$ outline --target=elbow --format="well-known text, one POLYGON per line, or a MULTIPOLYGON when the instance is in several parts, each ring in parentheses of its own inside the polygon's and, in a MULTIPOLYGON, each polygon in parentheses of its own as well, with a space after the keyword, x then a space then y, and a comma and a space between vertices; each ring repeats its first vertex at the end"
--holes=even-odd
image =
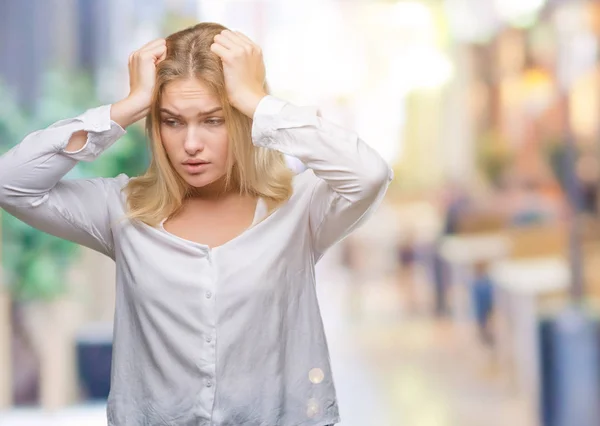
POLYGON ((365 198, 372 199, 380 198, 386 191, 394 176, 393 171, 383 158, 378 158, 378 161, 369 168, 365 169, 363 190, 365 198))
POLYGON ((1 156, 0 157, 0 208, 5 209, 15 204, 18 197, 18 194, 16 181, 18 177, 23 170, 23 168, 20 162, 17 167, 11 160, 11 155, 14 150, 10 150, 1 156))
POLYGON ((23 187, 13 179, 10 179, 5 175, 0 174, 0 208, 8 211, 12 208, 27 206, 37 206, 46 200, 48 194, 38 194, 32 189, 28 189, 23 187))
POLYGON ((0 208, 5 209, 9 205, 11 197, 10 185, 7 178, 7 174, 0 174, 0 208))
POLYGON ((0 181, 0 208, 8 211, 12 208, 36 207, 45 202, 49 197, 49 193, 37 193, 32 190, 24 190, 6 183, 0 181))
POLYGON ((0 158, 0 170, 3 172, 0 172, 0 208, 5 209, 15 204, 15 203, 18 198, 18 193, 17 188, 15 185, 15 176, 16 172, 14 168, 7 164, 3 164, 2 158, 0 158))
POLYGON ((4 181, 0 178, 0 208, 6 210, 13 205, 15 200, 14 191, 11 191, 9 183, 4 181))

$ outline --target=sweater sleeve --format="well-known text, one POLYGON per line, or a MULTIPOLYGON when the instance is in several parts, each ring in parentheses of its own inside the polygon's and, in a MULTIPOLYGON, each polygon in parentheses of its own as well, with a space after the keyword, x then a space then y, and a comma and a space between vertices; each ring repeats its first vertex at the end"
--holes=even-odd
POLYGON ((320 117, 316 109, 311 107, 300 107, 269 95, 260 101, 253 118, 252 138, 255 145, 274 149, 299 159, 314 173, 315 179, 310 200, 309 218, 314 250, 318 258, 332 245, 342 239, 363 222, 380 204, 393 177, 393 171, 380 155, 353 132, 338 126, 320 117))

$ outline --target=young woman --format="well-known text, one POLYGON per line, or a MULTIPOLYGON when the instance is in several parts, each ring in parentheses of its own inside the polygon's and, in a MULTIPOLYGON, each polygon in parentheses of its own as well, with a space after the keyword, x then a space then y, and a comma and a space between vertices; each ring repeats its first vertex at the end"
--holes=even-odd
POLYGON ((328 351, 315 289, 315 265, 327 249, 357 227, 380 202, 393 175, 385 161, 353 133, 322 119, 313 108, 299 107, 267 94, 261 49, 246 36, 217 24, 203 23, 152 42, 129 56, 130 94, 120 102, 92 109, 31 134, 0 158, 0 206, 19 219, 43 231, 92 248, 114 259, 117 266, 113 361, 107 413, 110 426, 167 425, 261 426, 330 425, 340 421, 328 351), (152 156, 148 170, 143 176, 68 180, 62 177, 80 161, 92 161, 124 134, 125 128, 145 116, 152 156), (285 165, 284 153, 300 159, 308 169, 295 177, 285 165))

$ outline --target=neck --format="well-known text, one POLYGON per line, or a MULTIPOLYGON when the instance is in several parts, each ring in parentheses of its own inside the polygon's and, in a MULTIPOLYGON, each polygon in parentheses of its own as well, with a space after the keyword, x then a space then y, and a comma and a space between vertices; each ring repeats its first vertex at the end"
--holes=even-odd
POLYGON ((218 200, 239 193, 239 190, 233 185, 226 186, 224 177, 205 186, 196 188, 191 186, 185 199, 193 199, 218 200))

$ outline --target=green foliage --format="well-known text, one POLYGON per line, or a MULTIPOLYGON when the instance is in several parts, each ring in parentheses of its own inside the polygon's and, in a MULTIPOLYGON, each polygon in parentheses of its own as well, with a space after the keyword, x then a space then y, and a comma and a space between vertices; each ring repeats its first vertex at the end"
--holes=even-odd
MULTIPOLYGON (((66 290, 65 280, 67 269, 77 254, 77 245, 39 231, 19 221, 5 212, 2 212, 2 262, 8 287, 16 299, 50 299, 59 295, 66 290)), ((59 120, 77 116, 87 109, 101 104, 95 95, 93 82, 89 76, 81 73, 71 73, 52 71, 46 76, 43 93, 32 111, 27 111, 19 106, 9 89, 0 83, 0 128, 0 155, 5 152, 33 131, 42 129, 59 120)), ((81 162, 68 174, 66 178, 103 177, 113 177, 121 173, 133 176, 141 174, 147 168, 148 158, 144 132, 140 125, 129 126, 126 134, 94 162, 81 162)))

